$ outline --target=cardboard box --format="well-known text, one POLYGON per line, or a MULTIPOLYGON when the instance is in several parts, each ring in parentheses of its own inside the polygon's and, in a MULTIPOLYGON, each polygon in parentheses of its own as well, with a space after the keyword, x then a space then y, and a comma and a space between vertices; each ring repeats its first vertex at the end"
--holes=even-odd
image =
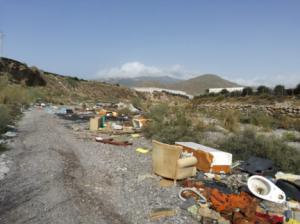
POLYGON ((94 118, 90 118, 90 131, 97 131, 99 128, 100 121, 100 117, 96 117, 94 118))

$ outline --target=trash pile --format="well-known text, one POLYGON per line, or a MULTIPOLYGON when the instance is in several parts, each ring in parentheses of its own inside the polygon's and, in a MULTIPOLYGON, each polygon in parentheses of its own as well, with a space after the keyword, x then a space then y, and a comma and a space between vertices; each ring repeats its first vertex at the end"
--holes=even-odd
MULTIPOLYGON (((233 161, 233 154, 192 142, 175 142, 175 146, 152 140, 152 167, 155 174, 163 178, 160 182, 160 186, 176 185, 177 181, 180 187, 178 193, 179 207, 193 216, 199 223, 242 224, 264 224, 268 223, 275 224, 283 223, 300 224, 300 175, 289 174, 278 171, 273 162, 265 158, 251 157, 246 161, 233 161)), ((67 119, 82 119, 89 122, 89 135, 93 135, 93 139, 99 143, 120 146, 129 146, 133 144, 129 140, 115 136, 126 134, 134 138, 139 138, 141 129, 149 122, 137 108, 127 107, 132 109, 130 114, 125 114, 117 107, 125 108, 126 104, 121 103, 117 105, 97 104, 95 108, 76 109, 60 108, 60 115, 67 119), (103 133, 102 138, 97 134, 103 133)), ((154 220, 175 215, 174 209, 161 208, 151 211, 150 219, 154 220)), ((137 153, 146 154, 151 150, 139 146, 136 150, 137 153)))
MULTIPOLYGON (((102 108, 95 110, 95 116, 90 119, 90 125, 89 127, 90 131, 96 131, 104 133, 113 134, 131 134, 135 133, 140 132, 142 127, 149 121, 141 115, 140 110, 136 109, 130 104, 129 109, 131 111, 131 115, 121 113, 116 110, 112 110, 111 108, 105 109, 102 108)), ((124 105, 120 103, 121 107, 123 109, 124 105)))
POLYGON ((178 196, 181 201, 180 208, 187 211, 200 223, 242 224, 247 223, 259 224, 300 223, 300 175, 289 174, 278 171, 271 160, 256 157, 252 157, 245 161, 238 161, 232 164, 232 154, 192 142, 177 142, 173 145, 164 144, 157 141, 153 141, 153 150, 152 159, 154 172, 158 175, 165 178, 173 179, 175 184, 177 180, 182 180, 179 184, 181 188, 178 193, 178 196))
POLYGON ((88 106, 84 104, 79 105, 79 107, 71 106, 55 106, 48 104, 43 103, 43 105, 39 104, 35 105, 36 108, 45 110, 48 114, 55 114, 61 118, 79 123, 84 123, 89 121, 89 131, 95 131, 107 134, 130 134, 134 133, 139 132, 148 120, 142 116, 142 110, 133 106, 132 104, 128 104, 121 102, 117 104, 110 102, 98 102, 98 103, 88 106), (129 114, 124 113, 124 109, 125 109, 129 114))

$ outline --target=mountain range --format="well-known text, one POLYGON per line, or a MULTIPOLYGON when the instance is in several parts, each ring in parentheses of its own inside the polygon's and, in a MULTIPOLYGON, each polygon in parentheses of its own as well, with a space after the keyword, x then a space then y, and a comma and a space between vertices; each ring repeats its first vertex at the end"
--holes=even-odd
POLYGON ((105 81, 109 83, 118 84, 128 87, 151 87, 164 88, 184 91, 189 94, 196 95, 203 94, 207 88, 218 88, 237 87, 242 85, 224 79, 217 75, 213 74, 203 74, 205 75, 200 75, 190 79, 185 80, 173 78, 174 77, 164 76, 154 77, 144 76, 132 78, 116 78, 106 79, 105 81))

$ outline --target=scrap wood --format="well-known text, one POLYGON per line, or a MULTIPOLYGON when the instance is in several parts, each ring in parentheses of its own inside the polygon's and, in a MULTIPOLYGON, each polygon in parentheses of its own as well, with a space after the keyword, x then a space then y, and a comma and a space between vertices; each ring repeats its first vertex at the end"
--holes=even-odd
POLYGON ((127 141, 116 141, 112 138, 104 139, 99 138, 95 138, 96 141, 99 142, 106 144, 110 144, 120 146, 126 146, 131 145, 133 144, 127 141))
POLYGON ((176 215, 176 211, 174 209, 166 208, 160 208, 156 209, 153 209, 150 214, 150 218, 151 220, 155 220, 165 217, 170 217, 176 215))

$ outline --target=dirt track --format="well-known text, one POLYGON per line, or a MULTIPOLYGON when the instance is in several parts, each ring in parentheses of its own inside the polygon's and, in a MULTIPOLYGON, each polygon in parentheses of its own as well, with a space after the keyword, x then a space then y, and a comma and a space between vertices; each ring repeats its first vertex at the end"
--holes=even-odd
MULTIPOLYGON (((66 224, 71 223, 151 223, 148 217, 152 208, 168 207, 176 209, 179 203, 177 196, 178 187, 163 189, 158 186, 158 179, 151 174, 151 154, 137 154, 134 149, 139 146, 149 146, 149 142, 143 139, 133 140, 133 146, 125 147, 106 145, 89 140, 80 139, 73 130, 66 128, 72 122, 59 119, 54 115, 38 110, 33 110, 25 113, 24 117, 18 125, 18 137, 9 145, 12 149, 5 154, 11 162, 10 171, 6 177, 0 181, 0 223, 62 223, 66 224)), ((188 214, 178 210, 176 217, 159 220, 155 223, 195 223, 188 214)))

